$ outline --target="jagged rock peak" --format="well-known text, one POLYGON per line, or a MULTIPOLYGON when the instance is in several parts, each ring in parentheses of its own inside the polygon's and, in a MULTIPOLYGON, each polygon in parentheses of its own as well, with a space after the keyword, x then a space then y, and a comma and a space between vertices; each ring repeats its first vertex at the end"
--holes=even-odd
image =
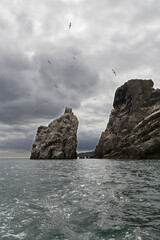
POLYGON ((136 79, 132 79, 125 83, 116 90, 114 99, 113 106, 115 109, 120 109, 123 104, 127 104, 127 106, 136 104, 137 103, 142 99, 145 100, 149 99, 151 93, 153 88, 152 88, 154 84, 152 80, 146 80, 136 79))
POLYGON ((65 113, 72 113, 72 108, 67 107, 66 106, 64 114, 65 113))
POLYGON ((95 151, 95 157, 102 158, 124 158, 133 159, 138 158, 142 159, 147 158, 160 158, 160 93, 160 89, 154 89, 153 86, 154 85, 152 80, 131 79, 116 90, 113 104, 113 108, 110 115, 109 122, 105 131, 101 135, 100 139, 95 151))
POLYGON ((73 159, 77 158, 76 147, 77 149, 77 139, 78 119, 73 113, 71 108, 66 107, 64 114, 59 117, 59 118, 52 121, 48 126, 49 127, 44 126, 40 126, 37 131, 36 137, 32 148, 31 155, 30 159, 73 159))

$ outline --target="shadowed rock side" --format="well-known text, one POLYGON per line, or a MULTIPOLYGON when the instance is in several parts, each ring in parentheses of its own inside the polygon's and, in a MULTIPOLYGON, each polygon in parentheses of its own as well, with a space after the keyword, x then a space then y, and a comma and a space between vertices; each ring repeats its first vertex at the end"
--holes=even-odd
POLYGON ((76 159, 77 157, 76 149, 77 147, 77 139, 78 119, 73 113, 71 108, 66 108, 64 113, 61 117, 57 119, 52 121, 48 126, 49 127, 44 126, 40 126, 37 131, 37 133, 34 144, 33 145, 30 158, 33 159, 76 159))
POLYGON ((153 89, 153 80, 143 80, 133 79, 135 80, 130 80, 116 90, 113 106, 114 108, 111 112, 108 125, 105 131, 106 132, 102 132, 100 139, 95 151, 95 157, 99 158, 132 159, 160 159, 160 89, 153 89))

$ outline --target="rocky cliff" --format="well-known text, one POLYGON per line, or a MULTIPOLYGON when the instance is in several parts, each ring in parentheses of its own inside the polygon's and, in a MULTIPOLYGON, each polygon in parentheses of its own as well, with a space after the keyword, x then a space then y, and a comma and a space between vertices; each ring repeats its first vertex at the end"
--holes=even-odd
POLYGON ((153 80, 142 80, 134 79, 130 80, 116 90, 113 106, 114 107, 110 115, 109 122, 105 131, 106 132, 102 132, 100 139, 95 151, 95 158, 104 158, 127 159, 154 159, 152 158, 160 159, 160 89, 153 89, 153 80))
POLYGON ((77 149, 77 139, 78 119, 73 113, 71 108, 66 108, 64 114, 57 119, 52 121, 48 126, 49 127, 43 126, 41 126, 38 128, 34 144, 33 145, 30 158, 33 159, 73 159, 77 158, 76 147, 77 149))

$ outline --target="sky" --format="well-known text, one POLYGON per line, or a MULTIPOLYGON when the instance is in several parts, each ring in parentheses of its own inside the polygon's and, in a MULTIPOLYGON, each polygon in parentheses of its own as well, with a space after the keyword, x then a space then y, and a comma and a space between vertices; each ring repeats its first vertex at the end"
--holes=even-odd
POLYGON ((59 0, 0 0, 0 7, 0 157, 20 156, 29 156, 37 129, 41 125, 47 125, 54 119, 62 115, 66 106, 71 107, 79 120, 78 137, 78 151, 94 150, 98 142, 101 132, 105 130, 113 104, 114 94, 117 88, 130 79, 153 79, 155 88, 160 88, 160 0, 59 0), (116 77, 112 70, 116 71, 116 77), (71 28, 68 27, 71 22, 71 28))

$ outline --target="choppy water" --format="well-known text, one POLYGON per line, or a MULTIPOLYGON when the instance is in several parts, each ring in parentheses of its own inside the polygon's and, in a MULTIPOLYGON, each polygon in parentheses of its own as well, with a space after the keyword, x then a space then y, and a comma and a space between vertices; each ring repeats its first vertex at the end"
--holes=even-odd
POLYGON ((112 240, 141 240, 160 239, 160 178, 159 174, 160 166, 160 161, 155 160, 137 161, 120 161, 91 159, 59 161, 45 160, 47 161, 37 161, 26 159, 0 159, 0 240, 7 240, 21 239, 30 240, 52 240, 56 239, 65 240, 101 240, 105 239, 112 240))

